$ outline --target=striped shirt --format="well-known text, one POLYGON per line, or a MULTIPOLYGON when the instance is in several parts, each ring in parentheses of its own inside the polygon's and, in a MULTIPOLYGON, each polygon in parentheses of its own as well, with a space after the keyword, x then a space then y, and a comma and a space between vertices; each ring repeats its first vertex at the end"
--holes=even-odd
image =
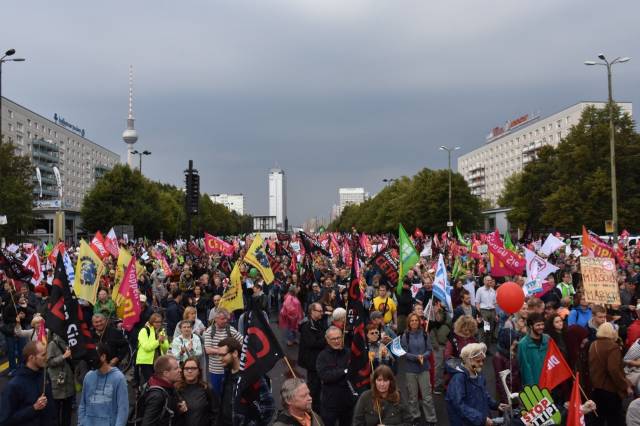
MULTIPOLYGON (((211 327, 207 328, 203 335, 204 335, 204 344, 205 348, 217 348, 219 342, 227 337, 232 337, 236 339, 242 344, 242 335, 233 327, 229 325, 228 327, 229 331, 227 333, 227 327, 219 329, 213 324, 211 327), (212 338, 212 329, 216 330, 212 338)), ((224 368, 220 355, 208 355, 208 369, 210 373, 220 374, 224 374, 224 368)))

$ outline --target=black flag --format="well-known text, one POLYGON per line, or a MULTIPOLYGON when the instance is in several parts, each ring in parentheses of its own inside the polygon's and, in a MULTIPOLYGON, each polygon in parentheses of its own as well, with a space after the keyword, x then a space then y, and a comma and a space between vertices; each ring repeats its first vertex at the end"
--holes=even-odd
POLYGON ((362 302, 362 296, 360 288, 359 265, 359 261, 356 253, 357 249, 354 247, 352 251, 352 259, 350 283, 348 293, 348 305, 347 328, 352 330, 353 335, 351 343, 351 356, 348 371, 349 380, 355 389, 360 394, 370 386, 371 365, 369 361, 365 329, 364 308, 362 302))
POLYGON ((24 267, 20 261, 13 256, 9 254, 5 255, 1 250, 0 252, 0 270, 3 270, 8 278, 9 278, 21 281, 30 282, 33 272, 24 267))
POLYGON ((73 358, 77 359, 83 357, 87 352, 87 350, 95 350, 95 345, 92 340, 88 326, 84 319, 82 310, 75 295, 72 293, 65 269, 62 253, 58 253, 55 272, 50 294, 48 301, 48 309, 45 314, 45 320, 47 328, 52 332, 60 336, 68 345, 71 350, 73 358))
POLYGON ((316 252, 320 252, 323 256, 331 257, 331 254, 325 249, 322 246, 317 240, 309 235, 303 231, 299 231, 300 238, 306 252, 306 253, 310 254, 316 252))
POLYGON ((242 395, 243 391, 256 382, 273 368, 277 361, 284 357, 284 353, 267 320, 264 313, 260 311, 252 310, 246 312, 245 327, 245 332, 243 340, 242 351, 240 359, 240 372, 238 380, 237 395, 242 395))
POLYGON ((385 283, 391 285, 392 287, 396 287, 399 279, 398 264, 398 260, 394 258, 391 249, 388 249, 377 254, 371 259, 370 264, 381 276, 381 283, 385 283))

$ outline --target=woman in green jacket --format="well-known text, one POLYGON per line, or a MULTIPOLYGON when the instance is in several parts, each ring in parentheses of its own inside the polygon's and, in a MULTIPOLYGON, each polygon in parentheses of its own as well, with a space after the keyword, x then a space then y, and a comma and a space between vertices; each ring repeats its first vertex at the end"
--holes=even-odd
POLYGON ((153 366, 154 362, 158 357, 166 354, 170 346, 170 344, 165 331, 162 327, 163 323, 163 317, 158 313, 154 313, 150 317, 146 325, 139 331, 138 338, 138 348, 136 358, 136 364, 139 369, 140 376, 145 384, 153 374, 153 366))
POLYGON ((374 371, 372 380, 371 389, 364 392, 359 398, 356 405, 352 424, 355 426, 398 425, 403 425, 412 424, 412 417, 407 407, 400 399, 400 394, 398 390, 395 377, 391 369, 385 365, 381 365, 374 371))

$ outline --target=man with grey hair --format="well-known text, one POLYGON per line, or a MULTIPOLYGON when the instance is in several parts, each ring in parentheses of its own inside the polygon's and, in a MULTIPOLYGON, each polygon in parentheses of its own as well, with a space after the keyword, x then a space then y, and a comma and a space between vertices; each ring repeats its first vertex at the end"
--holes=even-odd
POLYGON ((353 407, 355 403, 354 393, 347 377, 350 358, 350 351, 344 348, 342 329, 331 325, 324 334, 328 345, 318 356, 316 364, 316 369, 321 382, 321 415, 325 426, 334 426, 337 421, 340 426, 351 425, 353 407))
POLYGON ((273 426, 299 426, 303 425, 318 426, 324 426, 318 415, 312 409, 312 399, 310 391, 303 379, 295 377, 285 380, 282 385, 280 393, 283 409, 279 411, 273 426))
POLYGON ((219 398, 222 391, 222 386, 224 375, 224 366, 221 357, 225 351, 218 347, 218 343, 229 336, 235 338, 238 342, 242 343, 242 335, 233 327, 229 323, 230 314, 225 308, 217 308, 214 320, 210 327, 205 330, 204 335, 204 346, 205 352, 208 356, 208 369, 213 390, 219 398))

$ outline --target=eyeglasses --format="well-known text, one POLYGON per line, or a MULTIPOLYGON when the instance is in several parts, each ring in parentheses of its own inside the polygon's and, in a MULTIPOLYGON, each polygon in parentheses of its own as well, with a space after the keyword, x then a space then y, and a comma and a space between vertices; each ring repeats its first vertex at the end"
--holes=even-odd
POLYGON ((381 333, 378 331, 371 331, 367 334, 374 335, 378 335, 381 333))

